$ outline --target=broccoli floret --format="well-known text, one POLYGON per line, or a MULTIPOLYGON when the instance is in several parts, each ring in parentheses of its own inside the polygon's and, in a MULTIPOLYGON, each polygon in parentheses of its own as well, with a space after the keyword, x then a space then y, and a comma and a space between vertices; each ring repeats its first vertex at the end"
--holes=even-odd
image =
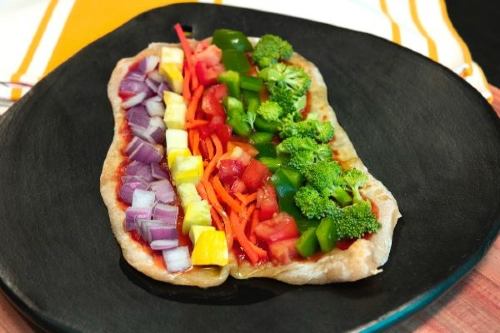
POLYGON ((325 161, 332 161, 332 152, 329 146, 325 144, 318 144, 314 139, 306 137, 291 137, 284 140, 279 144, 277 145, 276 150, 278 154, 285 154, 290 156, 288 163, 288 165, 302 173, 307 173, 308 168, 316 162, 325 161))
POLYGON ((345 172, 343 176, 344 181, 351 190, 353 195, 353 200, 356 204, 364 201, 358 189, 363 186, 368 180, 367 174, 362 171, 358 169, 353 168, 345 172))
POLYGON ((281 116, 283 111, 280 105, 277 103, 273 101, 264 101, 259 107, 257 111, 258 114, 263 118, 268 121, 275 121, 279 120, 280 116, 281 116))
POLYGON ((371 210, 371 206, 368 202, 364 201, 341 209, 341 214, 338 214, 332 217, 334 221, 336 232, 338 239, 344 239, 361 238, 367 233, 372 233, 377 231, 380 227, 379 223, 371 210))
POLYGON ((292 117, 286 117, 282 120, 282 124, 280 130, 280 137, 284 139, 290 137, 294 136, 307 137, 313 138, 319 142, 323 143, 327 143, 333 138, 334 134, 334 130, 332 125, 329 121, 324 122, 314 119, 309 119, 297 122, 294 121, 292 117))
POLYGON ((342 207, 352 203, 352 199, 348 192, 345 189, 347 185, 342 176, 342 169, 338 163, 334 161, 321 161, 310 166, 305 174, 308 184, 312 186, 323 195, 329 197, 333 197, 342 207))
POLYGON ((301 211, 303 215, 310 219, 318 219, 322 218, 326 216, 334 216, 338 215, 338 211, 340 210, 333 201, 323 196, 315 189, 311 186, 306 185, 306 186, 300 188, 296 193, 294 197, 296 205, 301 211))
POLYGON ((270 100, 277 102, 283 109, 284 113, 294 113, 304 108, 307 101, 305 94, 309 88, 311 83, 311 79, 303 69, 296 66, 286 65, 282 63, 276 63, 260 71, 259 76, 263 79, 270 94, 270 100))
POLYGON ((262 37, 256 45, 252 56, 254 60, 258 65, 261 68, 267 67, 281 60, 286 60, 290 58, 293 53, 293 49, 291 45, 285 40, 275 35, 267 34, 262 37))

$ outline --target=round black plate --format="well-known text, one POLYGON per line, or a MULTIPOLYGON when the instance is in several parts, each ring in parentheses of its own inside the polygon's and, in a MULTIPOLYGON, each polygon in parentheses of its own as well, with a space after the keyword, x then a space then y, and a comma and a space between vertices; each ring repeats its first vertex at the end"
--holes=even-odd
POLYGON ((170 6, 145 13, 84 49, 45 78, 8 112, 0 126, 0 275, 2 288, 26 314, 44 327, 59 331, 112 332, 201 331, 325 331, 382 327, 426 304, 466 272, 482 255, 499 229, 499 197, 500 135, 499 123, 488 105, 477 92, 448 70, 412 52, 375 37, 322 24, 278 15, 228 7, 189 4, 170 6), (105 88, 116 62, 121 58, 134 55, 153 41, 176 41, 172 26, 176 21, 191 26, 195 38, 204 38, 219 26, 238 29, 255 36, 274 32, 291 41, 296 50, 315 63, 322 72, 329 89, 330 101, 365 164, 394 194, 404 215, 396 229, 391 257, 382 274, 359 282, 318 286, 291 286, 269 280, 228 281, 222 286, 208 290, 172 286, 155 282, 137 273, 124 262, 110 229, 107 212, 99 193, 99 178, 103 161, 113 136, 113 119, 105 88))

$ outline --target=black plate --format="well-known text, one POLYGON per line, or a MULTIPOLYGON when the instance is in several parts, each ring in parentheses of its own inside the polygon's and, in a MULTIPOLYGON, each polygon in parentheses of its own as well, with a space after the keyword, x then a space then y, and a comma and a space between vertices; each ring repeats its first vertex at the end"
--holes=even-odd
POLYGON ((189 4, 165 7, 143 14, 83 50, 44 79, 8 112, 0 127, 0 222, 0 276, 3 289, 25 313, 43 327, 55 330, 96 332, 193 331, 215 330, 220 331, 297 330, 326 331, 359 328, 377 329, 387 325, 428 303, 469 270, 480 258, 499 230, 499 197, 500 135, 499 123, 490 107, 477 92, 448 70, 410 51, 368 35, 299 19, 237 8, 189 4), (328 85, 331 102, 365 164, 394 194, 404 215, 396 229, 391 257, 382 274, 356 283, 315 286, 291 286, 268 280, 227 281, 224 285, 210 290, 172 286, 155 282, 139 274, 124 262, 110 229, 107 212, 99 194, 99 178, 103 161, 113 136, 113 117, 106 94, 106 84, 118 59, 134 55, 153 41, 176 41, 172 26, 178 21, 193 28, 194 37, 203 38, 219 27, 235 28, 255 36, 270 33, 280 34, 292 42, 298 51, 318 65, 328 85))

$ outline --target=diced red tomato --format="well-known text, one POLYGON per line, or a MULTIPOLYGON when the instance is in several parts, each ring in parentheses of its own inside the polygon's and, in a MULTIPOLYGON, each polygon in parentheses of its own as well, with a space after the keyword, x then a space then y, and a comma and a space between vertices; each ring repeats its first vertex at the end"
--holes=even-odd
POLYGON ((297 238, 291 238, 293 239, 288 239, 276 242, 269 245, 269 249, 270 255, 272 260, 282 264, 290 263, 293 259, 298 258, 298 254, 296 248, 297 238))
POLYGON ((223 84, 218 84, 210 87, 205 91, 202 98, 201 107, 202 111, 211 116, 220 116, 225 118, 225 112, 222 104, 223 100, 227 95, 227 87, 223 84))
POLYGON ((231 137, 232 133, 232 128, 226 124, 222 124, 216 127, 215 128, 215 134, 217 135, 221 142, 225 148, 228 142, 231 137))
POLYGON ((195 62, 202 62, 209 66, 217 65, 221 63, 222 55, 222 50, 217 47, 216 45, 212 44, 207 45, 202 42, 197 45, 194 56, 195 62))
POLYGON ((285 213, 279 213, 271 219, 258 223, 255 229, 255 234, 258 239, 265 242, 269 244, 286 239, 295 238, 299 237, 299 231, 296 224, 294 219, 289 215, 285 213))
POLYGON ((202 61, 198 61, 195 65, 195 71, 197 76, 200 83, 205 86, 209 86, 215 84, 217 80, 218 75, 224 71, 224 67, 222 64, 210 65, 202 61))
POLYGON ((244 170, 244 166, 241 162, 237 160, 226 159, 220 161, 218 169, 218 174, 220 179, 222 183, 230 187, 236 180, 240 178, 244 170))
POLYGON ((259 208, 259 220, 262 221, 267 220, 272 218, 274 214, 278 212, 279 208, 278 204, 275 190, 273 186, 269 184, 267 184, 257 190, 257 196, 256 207, 259 208))
POLYGON ((355 239, 344 239, 346 240, 341 240, 337 241, 336 246, 338 248, 341 250, 346 250, 357 240, 355 239))
POLYGON ((230 189, 230 192, 233 193, 245 193, 246 191, 246 187, 244 183, 241 179, 236 179, 238 180, 234 181, 230 189))
POLYGON ((245 184, 247 188, 250 192, 254 192, 263 185, 264 185, 271 174, 268 168, 262 163, 256 159, 252 159, 244 171, 241 179, 245 184))

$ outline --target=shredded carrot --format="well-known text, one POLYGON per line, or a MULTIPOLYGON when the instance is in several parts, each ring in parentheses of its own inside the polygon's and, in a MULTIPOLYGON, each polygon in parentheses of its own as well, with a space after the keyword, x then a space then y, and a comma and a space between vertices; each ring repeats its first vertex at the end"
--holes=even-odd
POLYGON ((256 264, 259 260, 259 258, 267 257, 267 252, 249 241, 245 234, 241 224, 239 223, 235 212, 231 210, 229 219, 231 224, 231 228, 236 238, 247 256, 252 264, 256 264))
POLYGON ((205 144, 206 144, 206 148, 208 156, 208 159, 213 159, 214 155, 214 147, 211 140, 204 140, 205 144))
POLYGON ((216 195, 212 186, 208 181, 202 180, 201 182, 205 188, 207 195, 208 200, 210 203, 221 216, 225 215, 225 212, 222 206, 218 200, 216 195))
POLYGON ((188 132, 193 132, 193 142, 191 148, 193 155, 200 155, 199 148, 199 144, 200 140, 199 135, 199 131, 195 130, 192 130, 188 132))
POLYGON ((192 129, 205 125, 209 123, 207 120, 198 119, 194 119, 186 123, 186 129, 192 129))
POLYGON ((208 160, 207 147, 207 139, 203 140, 200 140, 200 152, 203 158, 208 160))
POLYGON ((190 83, 191 73, 188 66, 184 66, 184 72, 183 91, 182 89, 184 99, 187 104, 191 98, 190 83))
POLYGON ((214 208, 211 208, 210 210, 212 218, 213 221, 217 230, 225 230, 225 227, 219 215, 214 208))
POLYGON ((194 120, 195 116, 198 106, 200 100, 204 90, 204 86, 199 86, 195 91, 187 109, 186 118, 188 122, 194 120))
POLYGON ((256 243, 255 228, 257 225, 259 221, 258 212, 257 210, 254 210, 252 217, 252 219, 249 231, 249 239, 250 239, 252 243, 256 243))
MULTIPOLYGON (((211 206, 210 212, 212 217, 213 223, 214 223, 217 230, 224 230, 224 226, 219 215, 216 210, 212 207, 211 206)), ((196 188, 202 199, 209 201, 207 192, 203 184, 204 183, 199 182, 196 188)))
POLYGON ((248 222, 251 218, 254 211, 256 207, 255 208, 255 204, 252 204, 247 207, 246 210, 243 221, 242 226, 243 226, 243 230, 245 230, 248 222))
POLYGON ((241 207, 239 203, 228 193, 220 181, 218 177, 219 176, 214 176, 211 180, 214 189, 219 198, 233 210, 239 213, 241 211, 241 207))
POLYGON ((257 196, 257 192, 247 195, 237 192, 236 191, 235 195, 242 203, 244 205, 248 205, 252 202, 256 200, 257 196))
POLYGON ((178 23, 174 25, 174 28, 180 41, 182 47, 189 67, 189 70, 192 75, 193 86, 193 90, 195 90, 198 86, 198 79, 194 69, 193 53, 188 41, 185 35, 181 25, 178 23))
POLYGON ((209 178, 215 167, 219 158, 219 157, 216 152, 215 156, 209 162, 204 171, 203 175, 203 179, 208 182, 209 178))

